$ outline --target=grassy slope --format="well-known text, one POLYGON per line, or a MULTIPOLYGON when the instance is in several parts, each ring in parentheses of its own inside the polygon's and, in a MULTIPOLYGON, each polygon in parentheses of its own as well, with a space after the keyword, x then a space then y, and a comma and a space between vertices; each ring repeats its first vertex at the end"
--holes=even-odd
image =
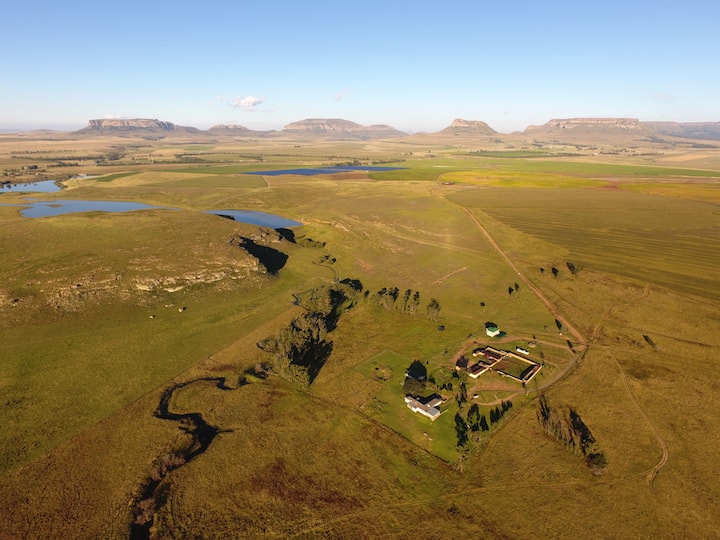
MULTIPOLYGON (((271 178, 267 187, 223 188, 228 179, 207 182, 218 190, 204 191, 186 174, 154 186, 121 186, 130 176, 100 186, 113 198, 142 194, 142 200, 195 208, 212 206, 258 208, 305 220, 304 234, 328 243, 327 250, 295 250, 281 278, 271 288, 239 297, 225 295, 221 308, 209 290, 195 296, 189 326, 168 325, 168 332, 198 331, 196 346, 172 339, 172 346, 156 355, 161 367, 147 383, 148 394, 126 405, 111 401, 88 429, 61 424, 56 441, 42 448, 46 454, 4 478, 0 514, 10 517, 4 535, 44 535, 48 529, 71 536, 121 536, 127 533, 128 499, 151 470, 153 461, 181 435, 173 424, 151 418, 160 391, 151 389, 176 374, 182 380, 213 373, 236 377, 240 367, 261 359, 254 343, 280 326, 293 313, 282 306, 290 294, 336 275, 358 278, 371 292, 386 285, 421 290, 424 302, 435 296, 442 305, 441 321, 433 323, 363 304, 344 317, 333 335, 333 354, 307 396, 272 380, 229 392, 194 386, 177 396, 175 407, 199 411, 230 432, 221 434, 206 455, 172 474, 171 498, 157 517, 157 529, 191 535, 209 531, 303 537, 443 536, 449 533, 480 537, 596 536, 621 537, 638 533, 672 538, 690 522, 697 537, 710 537, 718 526, 712 510, 718 499, 712 434, 719 427, 707 407, 717 389, 708 374, 720 342, 702 322, 717 318, 716 302, 607 274, 620 268, 630 272, 636 259, 627 256, 617 268, 601 267, 605 249, 622 258, 622 251, 597 241, 585 246, 566 223, 578 219, 585 229, 595 223, 587 213, 559 215, 551 234, 538 234, 543 209, 508 203, 538 199, 547 206, 569 200, 587 202, 597 192, 549 190, 547 196, 505 187, 479 190, 456 185, 436 189, 437 170, 429 166, 419 173, 368 182, 310 178, 271 178), (456 205, 469 205, 511 256, 592 341, 590 352, 565 381, 548 393, 551 402, 575 405, 609 458, 605 474, 595 478, 580 460, 541 434, 532 405, 519 407, 465 464, 461 475, 421 450, 431 436, 430 449, 447 457, 448 437, 442 424, 411 427, 419 419, 393 404, 377 415, 371 404, 401 397, 394 389, 405 359, 426 358, 437 371, 470 333, 481 333, 486 318, 525 333, 543 333, 554 321, 525 290, 512 297, 506 294, 513 277, 456 205), (562 265, 584 247, 584 265, 576 277, 563 270, 558 280, 538 272, 539 265, 562 265), (393 369, 390 381, 378 382, 366 372, 377 358, 393 369), (661 457, 665 445, 671 455, 650 490, 644 478, 661 457), (407 422, 396 425, 416 445, 381 427, 374 419, 396 420, 405 414, 407 422), (312 264, 324 252, 336 257, 335 271, 312 264), (650 334, 661 349, 655 352, 641 337, 650 334), (187 361, 170 367, 181 346, 187 361), (485 301, 490 314, 478 308, 485 301)), ((561 186, 598 185, 591 177, 624 172, 596 166, 566 170, 547 166, 542 174, 576 174, 580 182, 565 178, 561 186)), ((691 230, 702 236, 690 221, 663 222, 653 206, 651 224, 659 230, 691 230)), ((651 237, 662 232, 637 230, 634 248, 652 259, 651 237)), ((145 312, 128 309, 129 331, 148 327, 145 312)), ((84 413, 84 400, 103 396, 90 383, 70 411, 84 413)), ((107 327, 120 352, 137 342, 107 327)), ((615 211, 606 225, 631 227, 634 221, 615 211)), ((530 164, 522 163, 513 176, 531 184, 530 164)), ((55 390, 36 394, 46 404, 68 386, 60 383, 55 390)), ((103 318, 89 326, 101 342, 103 318)), ((679 205, 694 220, 704 219, 697 209, 679 205)), ((613 207, 623 211, 631 203, 612 197, 613 207)), ((477 160, 478 168, 498 167, 494 160, 477 160)), ((33 439, 19 423, 20 444, 33 439)), ((110 381, 94 365, 85 373, 110 381)), ((684 276, 695 275, 678 264, 670 269, 684 276)), ((18 350, 25 339, 20 334, 8 344, 18 350)), ((58 329, 59 342, 77 339, 58 329)), ((662 284, 672 287, 684 283, 685 277, 662 284)))

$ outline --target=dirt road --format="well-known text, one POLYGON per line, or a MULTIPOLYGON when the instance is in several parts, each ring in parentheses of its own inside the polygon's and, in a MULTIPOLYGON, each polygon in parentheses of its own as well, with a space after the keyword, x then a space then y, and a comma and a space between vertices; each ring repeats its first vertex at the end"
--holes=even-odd
POLYGON ((468 208, 462 208, 465 212, 481 231, 492 246, 505 261, 508 265, 517 275, 524 284, 553 315, 570 333, 578 345, 583 348, 587 348, 587 342, 583 335, 572 325, 531 281, 521 273, 517 267, 502 248, 498 244, 476 217, 468 208))

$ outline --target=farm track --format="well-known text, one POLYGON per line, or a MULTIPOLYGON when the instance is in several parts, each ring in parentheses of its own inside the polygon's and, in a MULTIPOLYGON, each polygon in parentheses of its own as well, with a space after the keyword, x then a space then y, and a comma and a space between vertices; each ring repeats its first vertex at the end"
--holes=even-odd
MULTIPOLYGON (((576 362, 571 362, 560 375, 557 379, 548 383, 537 391, 543 390, 565 378, 577 361, 583 358, 588 349, 588 345, 583 335, 565 319, 540 290, 531 283, 529 279, 522 275, 506 253, 497 243, 487 230, 468 208, 462 208, 483 233, 491 244, 534 294, 569 331, 583 348, 583 352, 576 356, 576 362)), ((659 461, 647 474, 646 479, 652 493, 655 497, 654 481, 660 471, 666 464, 669 458, 669 451, 665 441, 640 405, 630 388, 627 377, 620 364, 614 356, 610 355, 620 371, 625 390, 636 408, 657 440, 662 450, 662 455, 659 461)), ((643 295, 648 296, 649 291, 647 287, 643 290, 643 295)))
POLYGON ((521 280, 533 293, 538 299, 551 313, 560 322, 568 329, 575 339, 583 348, 587 348, 587 343, 583 335, 571 324, 567 320, 542 292, 524 275, 520 271, 507 254, 497 243, 488 231, 471 211, 464 207, 463 210, 470 218, 484 235, 488 241, 513 271, 518 275, 521 280))
POLYGON ((611 352, 607 354, 613 361, 620 372, 624 387, 628 395, 636 409, 641 416, 656 439, 662 451, 662 456, 656 465, 647 473, 646 480, 651 491, 654 497, 657 497, 654 487, 654 482, 658 474, 667 463, 669 458, 669 450, 667 444, 661 435, 658 430, 644 411, 637 400, 630 387, 627 376, 621 365, 617 359, 611 352))

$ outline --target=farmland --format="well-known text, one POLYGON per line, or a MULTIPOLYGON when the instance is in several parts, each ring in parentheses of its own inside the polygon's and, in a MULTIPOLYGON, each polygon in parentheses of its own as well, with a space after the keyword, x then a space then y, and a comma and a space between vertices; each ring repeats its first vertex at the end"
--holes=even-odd
MULTIPOLYGON (((474 153, 429 139, 414 142, 290 141, 130 141, 120 138, 53 140, 0 137, 0 169, 39 163, 65 188, 59 194, 33 194, 33 198, 132 201, 173 208, 118 214, 95 212, 34 219, 21 217, 17 207, 0 206, 0 400, 5 431, 0 437, 0 537, 129 537, 132 523, 150 514, 149 531, 154 536, 337 537, 441 537, 453 533, 470 537, 679 536, 691 523, 698 539, 717 533, 718 473, 714 435, 720 426, 711 406, 719 389, 711 376, 720 346, 717 321, 720 296, 720 161, 717 150, 625 153, 540 156, 495 144, 474 153), (527 386, 491 371, 474 380, 455 368, 457 358, 486 342, 510 350, 534 342, 529 357, 544 366, 527 386), (277 352, 292 328, 303 330, 310 304, 341 296, 344 300, 323 322, 306 357, 317 371, 308 385, 279 372, 277 352), (558 410, 569 408, 581 416, 607 461, 595 469, 542 430, 536 414, 540 393, 558 410), (264 211, 302 222, 289 235, 203 213, 218 208, 264 211), (428 372, 412 389, 444 398, 434 422, 405 407, 406 371, 416 361, 428 372), (355 161, 401 167, 394 171, 280 176, 247 174, 258 171, 330 166, 355 161), (218 432, 206 450, 192 455, 197 418, 218 432), (162 490, 151 502, 142 502, 143 483, 162 469, 162 490), (486 341, 485 324, 492 320, 508 335, 501 341, 486 341), (165 390, 178 383, 165 416, 156 414, 165 390), (488 420, 488 429, 474 429, 480 416, 488 420), (275 272, 265 271, 268 256, 276 262, 275 272), (63 159, 77 166, 50 167, 63 159), (190 382, 223 379, 223 385, 190 382)), ((25 194, 7 193, 0 203, 20 204, 25 194)), ((517 377, 528 367, 521 361, 507 367, 517 377)))

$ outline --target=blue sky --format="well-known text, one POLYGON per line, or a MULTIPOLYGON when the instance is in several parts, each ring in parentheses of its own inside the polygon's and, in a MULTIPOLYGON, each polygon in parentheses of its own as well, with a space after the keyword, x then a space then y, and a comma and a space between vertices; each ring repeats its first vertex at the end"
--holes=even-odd
POLYGON ((343 118, 367 125, 384 122, 404 131, 439 131, 456 118, 485 121, 500 132, 511 132, 555 118, 587 116, 622 116, 645 120, 720 121, 720 4, 716 0, 567 2, 563 1, 375 1, 352 2, 316 0, 302 2, 281 0, 192 2, 155 0, 149 2, 0 0, 2 37, 0 49, 0 128, 80 129, 93 117, 155 118, 205 129, 218 123, 240 124, 253 129, 281 129, 286 123, 307 118, 343 118))

